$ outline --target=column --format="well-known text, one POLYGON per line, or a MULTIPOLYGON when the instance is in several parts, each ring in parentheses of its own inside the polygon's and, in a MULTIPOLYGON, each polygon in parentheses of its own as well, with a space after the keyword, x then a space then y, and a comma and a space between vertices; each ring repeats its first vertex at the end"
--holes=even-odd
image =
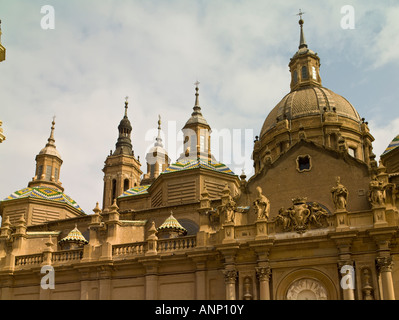
POLYGON ((376 265, 381 279, 382 291, 382 299, 387 300, 395 300, 394 288, 393 284, 392 273, 393 262, 391 257, 387 257, 380 257, 376 259, 376 265))
POLYGON ((266 267, 265 266, 261 267, 255 267, 256 271, 257 277, 259 281, 260 296, 259 299, 262 300, 270 300, 270 284, 269 286, 271 272, 270 267, 266 267))
POLYGON ((158 263, 154 261, 155 262, 148 262, 144 263, 145 267, 146 267, 145 284, 145 299, 148 300, 157 300, 158 298, 158 263))
POLYGON ((100 267, 98 268, 99 282, 99 300, 110 300, 111 298, 111 282, 112 270, 108 267, 100 267))
POLYGON ((206 298, 206 263, 205 261, 203 262, 197 262, 197 267, 195 275, 196 275, 196 300, 205 300, 206 298))
POLYGON ((226 300, 236 300, 236 281, 238 274, 236 270, 234 269, 228 269, 230 270, 225 270, 223 271, 225 279, 226 291, 226 300))
POLYGON ((349 260, 350 261, 339 261, 338 266, 341 277, 340 285, 342 290, 343 296, 343 300, 355 300, 355 295, 354 291, 355 287, 355 281, 354 272, 353 261, 349 260))

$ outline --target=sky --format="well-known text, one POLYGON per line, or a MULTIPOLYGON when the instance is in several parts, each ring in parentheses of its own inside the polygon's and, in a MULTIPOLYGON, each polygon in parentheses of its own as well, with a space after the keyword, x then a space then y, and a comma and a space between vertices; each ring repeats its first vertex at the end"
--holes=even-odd
POLYGON ((322 85, 345 97, 366 120, 375 139, 373 146, 377 158, 399 132, 399 18, 399 5, 397 1, 337 0, 305 1, 171 0, 119 1, 0 0, 1 42, 6 49, 6 60, 0 63, 0 118, 6 139, 0 146, 0 200, 25 187, 35 174, 35 157, 45 145, 50 134, 51 122, 55 115, 55 141, 63 161, 60 176, 66 194, 73 198, 90 215, 97 202, 102 203, 104 162, 110 151, 114 150, 118 135, 117 127, 124 114, 125 96, 129 97, 128 115, 133 128, 132 141, 135 155, 141 157, 142 169, 146 173, 145 154, 154 142, 158 118, 161 114, 165 146, 172 160, 177 159, 182 141, 181 129, 190 116, 195 99, 195 81, 199 81, 201 110, 215 134, 224 132, 231 141, 231 148, 214 150, 214 155, 240 175, 243 168, 248 177, 253 174, 251 156, 253 142, 269 112, 289 92, 290 78, 288 64, 299 45, 298 9, 303 11, 305 37, 309 47, 321 57, 322 85), (51 6, 54 11, 52 16, 45 6, 51 6))

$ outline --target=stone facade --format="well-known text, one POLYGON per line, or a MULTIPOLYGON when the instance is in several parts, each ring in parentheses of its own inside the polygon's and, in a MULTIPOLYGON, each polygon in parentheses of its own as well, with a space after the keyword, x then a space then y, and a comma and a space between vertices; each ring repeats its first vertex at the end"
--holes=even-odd
MULTIPOLYGON (((85 214, 63 192, 58 176, 36 175, 30 184, 32 190, 16 193, 0 203, 2 222, 0 230, 0 299, 80 299, 84 300, 149 299, 302 300, 393 300, 399 297, 398 199, 397 168, 399 156, 397 149, 389 151, 378 165, 372 152, 373 138, 365 122, 349 102, 321 85, 319 57, 307 48, 301 19, 301 38, 298 52, 292 58, 289 66, 292 76, 291 91, 266 119, 260 135, 255 141, 253 155, 255 174, 248 179, 244 174, 238 176, 211 155, 210 127, 202 114, 197 83, 194 110, 183 129, 186 143, 183 154, 172 165, 158 137, 151 152, 154 163, 149 163, 150 156, 146 156, 148 172, 142 177, 140 160, 135 158, 130 136, 131 126, 126 109, 118 129, 120 134, 115 148, 106 159, 104 170, 104 199, 101 210, 98 203, 91 214, 85 214), (53 288, 43 282, 43 268, 54 271, 55 279, 53 288), (48 197, 40 198, 35 192, 48 193, 48 197), (151 171, 155 163, 159 169, 151 171), (57 194, 50 198, 51 190, 57 194)), ((45 160, 56 159, 52 168, 62 165, 61 157, 55 153, 53 125, 48 148, 37 160, 37 167, 45 160)))

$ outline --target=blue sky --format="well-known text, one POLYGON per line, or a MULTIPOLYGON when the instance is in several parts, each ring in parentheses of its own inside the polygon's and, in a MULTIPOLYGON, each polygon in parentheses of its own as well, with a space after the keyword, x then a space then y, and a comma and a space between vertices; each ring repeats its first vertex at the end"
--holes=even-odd
MULTIPOLYGON (((145 171, 145 153, 152 144, 159 113, 162 117, 166 135, 164 143, 181 140, 181 136, 169 128, 180 130, 191 114, 194 103, 194 81, 200 80, 200 102, 204 116, 215 132, 226 129, 240 133, 245 141, 245 130, 251 134, 247 139, 246 151, 251 150, 253 137, 258 134, 267 115, 289 90, 290 77, 287 64, 299 45, 298 10, 304 11, 306 43, 321 57, 321 75, 323 85, 348 99, 368 122, 375 140, 374 151, 378 157, 399 132, 399 86, 399 4, 395 1, 226 1, 147 1, 68 1, 50 0, 46 1, 2 0, 0 4, 0 18, 2 22, 2 43, 7 49, 6 61, 0 64, 0 116, 7 139, 0 146, 0 199, 26 186, 35 174, 35 156, 44 146, 50 133, 52 117, 56 115, 55 142, 64 162, 61 171, 61 180, 67 194, 77 201, 87 213, 91 213, 97 200, 101 205, 104 161, 110 150, 114 149, 118 134, 117 127, 123 115, 125 96, 129 96, 129 117, 133 125, 132 140, 135 154, 140 156, 145 171), (55 11, 55 30, 42 30, 40 22, 44 15, 40 11, 43 5, 52 5, 55 11), (341 7, 350 4, 355 10, 355 29, 343 29, 341 7)), ((227 163, 239 175, 243 167, 250 176, 251 162, 249 158, 245 163, 227 163)))

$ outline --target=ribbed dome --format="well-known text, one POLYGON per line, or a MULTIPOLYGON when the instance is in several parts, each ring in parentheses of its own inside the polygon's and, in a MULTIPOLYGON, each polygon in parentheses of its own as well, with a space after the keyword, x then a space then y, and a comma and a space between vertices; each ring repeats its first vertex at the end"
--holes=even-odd
POLYGON ((330 90, 323 87, 312 86, 299 89, 291 92, 284 97, 268 115, 263 125, 260 136, 261 137, 276 125, 277 122, 286 119, 291 120, 303 117, 318 115, 324 114, 324 107, 328 111, 336 112, 340 116, 346 117, 356 121, 361 121, 361 118, 355 108, 346 99, 330 90))

